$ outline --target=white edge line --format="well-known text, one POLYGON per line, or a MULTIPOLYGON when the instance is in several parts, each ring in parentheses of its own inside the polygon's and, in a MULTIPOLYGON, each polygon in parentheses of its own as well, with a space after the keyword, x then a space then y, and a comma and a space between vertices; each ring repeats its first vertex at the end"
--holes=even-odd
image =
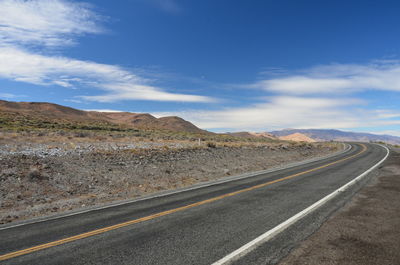
POLYGON ((294 162, 286 165, 270 168, 270 169, 241 174, 242 175, 233 176, 196 184, 190 187, 169 191, 164 191, 157 194, 152 194, 135 199, 131 200, 113 203, 102 206, 94 206, 94 208, 85 209, 72 212, 55 216, 41 217, 34 219, 23 221, 19 223, 11 225, 0 225, 0 231, 17 227, 48 221, 54 220, 90 212, 119 206, 134 203, 151 199, 163 197, 180 193, 184 192, 221 184, 229 182, 248 178, 277 171, 288 169, 298 166, 304 165, 310 163, 319 161, 343 154, 352 149, 352 145, 345 143, 340 143, 345 146, 348 145, 345 149, 326 156, 321 157, 317 158, 313 158, 306 160, 298 162, 294 162))
POLYGON ((344 191, 357 182, 376 168, 386 160, 390 153, 389 149, 385 146, 378 144, 385 148, 387 152, 386 156, 376 164, 360 175, 351 181, 318 201, 295 215, 268 231, 246 244, 216 262, 212 263, 212 265, 225 265, 230 264, 235 261, 244 256, 262 244, 266 242, 302 218, 318 208, 336 196, 340 193, 344 191))

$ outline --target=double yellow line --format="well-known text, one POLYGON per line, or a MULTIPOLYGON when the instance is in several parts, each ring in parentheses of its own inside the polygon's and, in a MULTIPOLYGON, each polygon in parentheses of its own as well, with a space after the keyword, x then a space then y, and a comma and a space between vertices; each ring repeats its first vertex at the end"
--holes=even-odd
POLYGON ((288 176, 275 180, 271 181, 233 192, 222 195, 198 202, 184 206, 161 212, 155 214, 140 218, 95 230, 62 239, 39 245, 21 250, 1 255, 0 256, 0 261, 6 260, 45 249, 82 239, 131 225, 139 223, 150 220, 182 211, 195 207, 214 202, 225 198, 230 197, 246 192, 265 187, 275 183, 283 181, 328 167, 353 158, 361 154, 367 150, 366 146, 362 144, 362 150, 356 154, 318 167, 305 171, 288 176))

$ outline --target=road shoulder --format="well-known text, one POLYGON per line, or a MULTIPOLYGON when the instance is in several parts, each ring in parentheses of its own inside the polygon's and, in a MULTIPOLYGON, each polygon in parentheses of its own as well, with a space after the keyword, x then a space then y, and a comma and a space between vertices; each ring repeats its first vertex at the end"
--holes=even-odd
POLYGON ((400 150, 393 150, 387 161, 378 169, 376 177, 365 187, 344 207, 327 220, 317 232, 304 241, 285 258, 278 265, 349 264, 361 264, 365 265, 374 264, 397 264, 400 258, 400 150))

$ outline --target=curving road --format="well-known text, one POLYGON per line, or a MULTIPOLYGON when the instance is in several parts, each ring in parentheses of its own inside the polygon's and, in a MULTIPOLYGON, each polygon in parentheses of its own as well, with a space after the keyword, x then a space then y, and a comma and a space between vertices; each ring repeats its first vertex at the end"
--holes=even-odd
MULTIPOLYGON (((181 192, 63 217, 15 226, 0 226, 0 264, 10 264, 192 264, 212 264, 220 260, 249 242, 282 223, 352 180, 385 158, 388 152, 384 147, 372 144, 350 143, 351 148, 345 152, 332 157, 285 169, 250 177, 198 188, 181 192)), ((260 261, 273 263, 286 254, 298 242, 310 234, 334 211, 339 207, 363 184, 364 180, 343 192, 268 241, 241 258, 227 261, 239 264, 254 264, 260 261)))

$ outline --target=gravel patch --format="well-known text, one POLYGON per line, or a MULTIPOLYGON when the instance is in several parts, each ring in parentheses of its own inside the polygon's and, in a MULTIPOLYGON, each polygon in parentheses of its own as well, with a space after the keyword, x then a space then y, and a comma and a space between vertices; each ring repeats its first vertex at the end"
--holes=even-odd
POLYGON ((229 146, 203 147, 182 143, 149 143, 145 142, 132 144, 110 143, 85 144, 81 143, 73 148, 65 148, 60 144, 49 151, 47 145, 28 145, 16 148, 12 146, 1 146, 0 160, 0 224, 80 208, 97 205, 113 201, 136 198, 146 194, 172 189, 185 187, 198 183, 247 172, 262 170, 298 161, 326 155, 337 151, 339 145, 331 144, 296 144, 284 143, 255 146, 229 146))
POLYGON ((4 144, 0 146, 0 161, 5 158, 11 155, 18 155, 35 156, 43 158, 54 156, 66 156, 78 154, 83 154, 101 150, 102 151, 118 151, 130 149, 152 149, 169 148, 176 149, 183 148, 194 147, 198 144, 187 142, 152 142, 120 143, 110 142, 100 143, 96 142, 92 143, 77 143, 70 142, 66 143, 42 144, 33 143, 17 144, 4 144))

